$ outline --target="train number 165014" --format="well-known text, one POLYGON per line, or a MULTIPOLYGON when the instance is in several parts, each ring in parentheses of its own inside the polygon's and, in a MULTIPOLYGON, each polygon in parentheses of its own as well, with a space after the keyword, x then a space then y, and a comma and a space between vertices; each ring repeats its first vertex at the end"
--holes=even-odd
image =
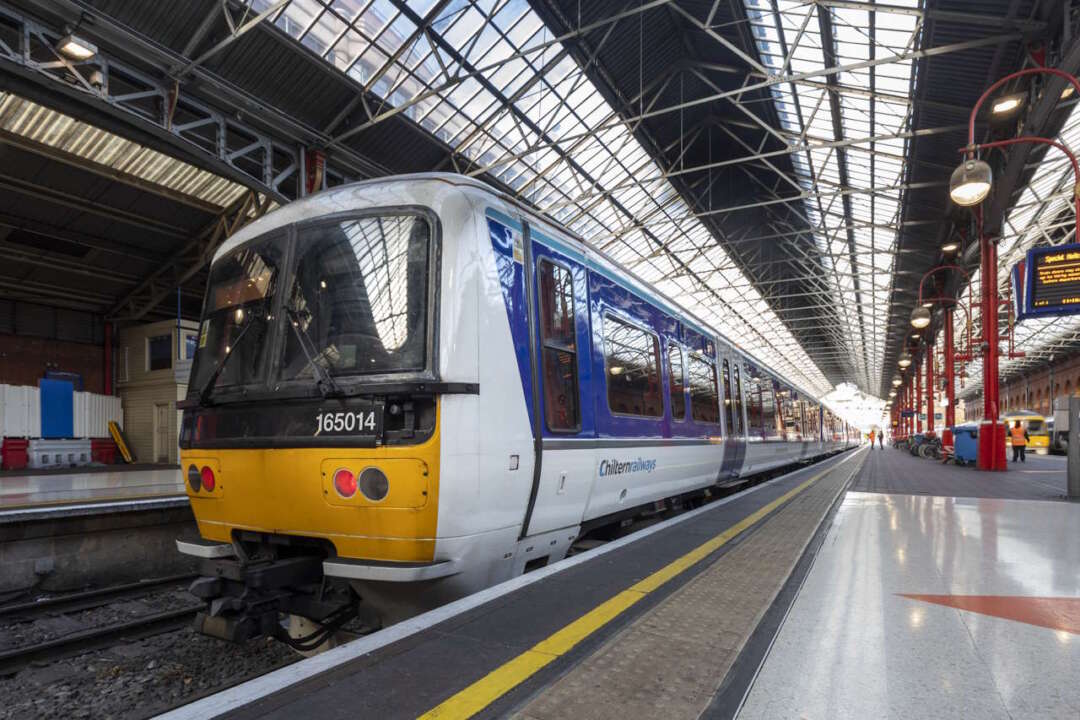
POLYGON ((316 417, 316 427, 315 436, 323 435, 347 433, 368 434, 377 432, 377 422, 375 410, 365 410, 351 411, 347 410, 332 412, 319 412, 316 417))

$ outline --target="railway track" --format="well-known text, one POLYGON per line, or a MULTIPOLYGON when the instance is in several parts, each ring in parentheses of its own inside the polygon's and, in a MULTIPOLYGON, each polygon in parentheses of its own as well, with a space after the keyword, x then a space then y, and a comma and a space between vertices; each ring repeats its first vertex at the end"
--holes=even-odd
POLYGON ((46 615, 76 612, 96 608, 120 600, 136 598, 171 585, 179 585, 194 580, 198 575, 189 573, 157 578, 92 590, 74 593, 47 599, 0 605, 0 622, 12 620, 29 620, 46 615))
POLYGON ((0 676, 11 676, 33 663, 51 662, 85 652, 105 648, 120 642, 126 642, 178 629, 190 624, 203 605, 199 603, 186 607, 146 615, 127 621, 75 632, 53 639, 0 652, 0 676))
MULTIPOLYGON (((46 663, 112 645, 174 630, 190 624, 202 604, 193 602, 187 606, 146 614, 129 620, 93 627, 34 643, 0 651, 0 676, 9 676, 35 663, 46 663)), ((172 587, 181 588, 196 576, 191 573, 146 580, 39 600, 11 604, 0 606, 0 623, 34 622, 39 619, 96 609, 113 603, 140 598, 152 593, 172 587)))

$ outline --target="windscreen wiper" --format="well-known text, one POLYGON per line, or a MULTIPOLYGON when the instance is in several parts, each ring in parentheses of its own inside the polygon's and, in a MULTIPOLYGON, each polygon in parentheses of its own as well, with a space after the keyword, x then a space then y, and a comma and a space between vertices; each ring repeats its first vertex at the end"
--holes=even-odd
POLYGON ((237 349, 250 328, 254 323, 254 312, 243 326, 223 358, 200 389, 198 395, 199 405, 206 406, 209 402, 212 389, 215 383, 220 376, 228 362, 237 349))
POLYGON ((300 327, 299 313, 293 308, 286 305, 285 309, 290 326, 291 325, 306 359, 318 376, 316 384, 324 398, 329 397, 343 397, 345 393, 333 378, 329 370, 318 363, 308 347, 309 342, 313 349, 315 344, 305 328, 300 327))

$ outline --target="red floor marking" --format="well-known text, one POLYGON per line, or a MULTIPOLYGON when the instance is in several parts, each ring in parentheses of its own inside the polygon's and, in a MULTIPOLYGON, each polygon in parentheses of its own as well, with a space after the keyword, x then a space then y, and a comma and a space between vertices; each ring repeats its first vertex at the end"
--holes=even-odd
POLYGON ((898 593, 902 597, 1016 621, 1080 635, 1080 597, 1058 597, 1001 596, 987 595, 939 595, 898 593))

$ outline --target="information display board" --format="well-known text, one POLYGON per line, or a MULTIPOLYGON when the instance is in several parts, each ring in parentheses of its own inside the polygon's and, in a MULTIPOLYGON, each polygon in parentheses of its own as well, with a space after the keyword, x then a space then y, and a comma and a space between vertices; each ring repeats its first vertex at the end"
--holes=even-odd
POLYGON ((1070 315, 1080 313, 1080 243, 1049 247, 1035 248, 1027 251, 1024 316, 1070 315))

